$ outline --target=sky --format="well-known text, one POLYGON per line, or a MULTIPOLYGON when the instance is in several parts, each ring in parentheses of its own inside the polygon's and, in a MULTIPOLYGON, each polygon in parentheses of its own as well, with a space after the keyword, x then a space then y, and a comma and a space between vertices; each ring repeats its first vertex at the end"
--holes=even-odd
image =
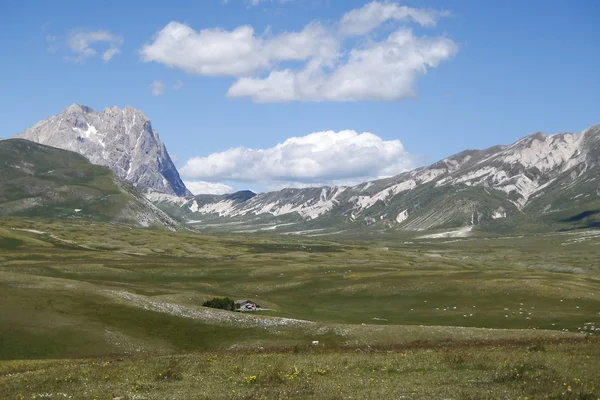
POLYGON ((77 102, 99 111, 112 106, 139 108, 150 118, 189 188, 195 193, 223 193, 245 189, 260 191, 319 185, 345 185, 390 176, 431 163, 461 151, 511 143, 530 133, 578 132, 600 121, 600 2, 594 0, 439 0, 385 1, 330 0, 218 0, 158 2, 140 1, 6 1, 0 3, 0 97, 1 137, 9 137, 77 102))

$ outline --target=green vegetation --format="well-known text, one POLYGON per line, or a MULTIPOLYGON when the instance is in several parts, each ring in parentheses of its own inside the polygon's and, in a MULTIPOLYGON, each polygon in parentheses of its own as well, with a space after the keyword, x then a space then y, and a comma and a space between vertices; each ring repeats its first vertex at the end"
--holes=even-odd
POLYGON ((426 240, 395 236, 360 241, 286 236, 215 236, 124 228, 98 222, 5 218, 0 219, 0 361, 0 398, 63 398, 86 399, 241 398, 305 398, 324 399, 397 397, 430 399, 527 398, 587 399, 600 396, 594 384, 600 365, 600 301, 599 286, 600 232, 582 231, 539 236, 426 240), (230 312, 201 306, 223 298, 252 300, 267 309, 258 314, 230 312))
POLYGON ((35 143, 21 139, 0 140, 0 216, 42 217, 47 218, 77 220, 110 221, 131 224, 135 226, 161 226, 170 224, 170 219, 150 208, 133 187, 117 178, 109 168, 91 164, 83 155, 35 143))
POLYGON ((189 399, 273 399, 296 398, 319 399, 373 399, 388 398, 433 399, 497 399, 596 399, 600 392, 596 387, 600 342, 591 341, 587 343, 545 343, 542 351, 533 351, 525 345, 490 344, 486 346, 441 346, 433 348, 413 347, 399 351, 319 349, 278 352, 212 352, 165 356, 141 357, 127 356, 72 360, 54 360, 29 362, 13 361, 0 363, 0 397, 10 399, 62 398, 62 394, 80 399, 162 399, 166 398, 189 399))
POLYGON ((207 307, 232 311, 236 311, 236 307, 235 302, 227 297, 223 298, 214 298, 203 303, 202 306, 207 307))

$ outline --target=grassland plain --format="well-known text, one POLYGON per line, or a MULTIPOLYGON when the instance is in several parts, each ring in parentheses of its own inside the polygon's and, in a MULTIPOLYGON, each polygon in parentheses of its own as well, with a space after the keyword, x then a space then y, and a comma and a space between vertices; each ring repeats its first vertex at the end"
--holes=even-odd
POLYGON ((110 224, 7 218, 0 220, 0 360, 0 398, 118 398, 125 399, 202 398, 540 398, 598 399, 597 383, 600 369, 600 293, 600 234, 596 231, 567 232, 539 236, 421 240, 405 237, 384 236, 378 241, 255 235, 206 235, 135 229, 110 224), (206 299, 224 297, 254 300, 268 310, 250 314, 201 308, 206 299))

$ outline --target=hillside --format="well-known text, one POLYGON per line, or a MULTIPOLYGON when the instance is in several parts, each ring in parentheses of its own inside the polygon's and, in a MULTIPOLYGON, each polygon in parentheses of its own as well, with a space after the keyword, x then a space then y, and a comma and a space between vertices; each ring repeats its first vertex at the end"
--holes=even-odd
POLYGON ((167 226, 173 228, 177 224, 163 212, 159 210, 133 189, 131 185, 117 178, 108 168, 91 164, 84 156, 71 152, 35 143, 21 139, 0 140, 0 216, 15 216, 86 219, 117 222, 131 224, 138 226, 167 226))

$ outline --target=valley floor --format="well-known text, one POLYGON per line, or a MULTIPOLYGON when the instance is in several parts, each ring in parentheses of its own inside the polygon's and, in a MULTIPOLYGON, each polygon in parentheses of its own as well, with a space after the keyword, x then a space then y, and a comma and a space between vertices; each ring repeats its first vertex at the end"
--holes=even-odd
POLYGON ((402 398, 445 399, 518 398, 597 399, 600 392, 595 386, 600 368, 600 235, 592 230, 525 237, 420 238, 386 236, 377 241, 283 236, 208 235, 132 229, 108 224, 16 219, 1 219, 0 224, 0 398, 15 399, 46 398, 100 399, 305 398, 323 399, 402 398), (202 307, 203 302, 214 297, 251 299, 269 310, 252 313, 236 313, 202 307))

